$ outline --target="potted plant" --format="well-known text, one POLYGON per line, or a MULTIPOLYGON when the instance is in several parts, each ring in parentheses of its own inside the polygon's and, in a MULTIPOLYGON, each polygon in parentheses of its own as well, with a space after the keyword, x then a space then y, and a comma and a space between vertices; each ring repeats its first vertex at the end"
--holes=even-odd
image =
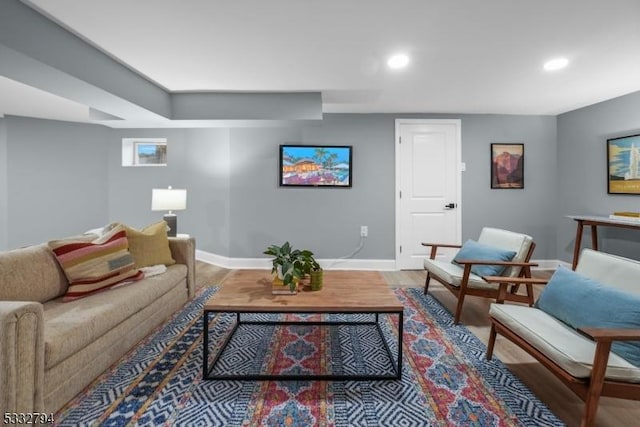
MULTIPOLYGON (((322 270, 319 264, 315 259, 312 252, 308 250, 303 250, 293 249, 289 242, 285 242, 282 246, 272 245, 268 247, 264 254, 273 256, 272 265, 272 273, 274 273, 274 286, 281 284, 289 288, 290 293, 295 293, 299 282, 306 275, 311 276, 311 284, 312 290, 319 290, 322 286, 322 270)), ((281 293, 276 287, 273 292, 281 293)))
POLYGON ((309 275, 310 279, 311 291, 317 291, 322 289, 323 283, 323 271, 321 267, 315 258, 313 253, 307 250, 303 250, 305 251, 301 251, 301 257, 303 260, 303 270, 304 274, 309 275))
POLYGON ((274 273, 274 285, 281 281, 283 286, 288 286, 290 293, 295 293, 297 289, 298 283, 304 274, 304 264, 302 256, 302 251, 292 248, 289 242, 285 242, 282 246, 272 245, 268 247, 264 254, 273 256, 272 265, 272 273, 274 273))

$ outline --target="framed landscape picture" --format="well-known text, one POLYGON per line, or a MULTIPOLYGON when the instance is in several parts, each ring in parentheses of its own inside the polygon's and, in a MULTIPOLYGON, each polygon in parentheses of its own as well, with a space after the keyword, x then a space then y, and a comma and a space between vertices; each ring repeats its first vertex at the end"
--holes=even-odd
POLYGON ((491 143, 491 189, 524 189, 524 144, 520 143, 491 143))
POLYGON ((607 139, 607 172, 608 194, 640 194, 640 134, 607 139))
POLYGON ((339 187, 348 188, 352 186, 352 146, 307 145, 280 145, 279 166, 279 186, 308 187, 339 187))

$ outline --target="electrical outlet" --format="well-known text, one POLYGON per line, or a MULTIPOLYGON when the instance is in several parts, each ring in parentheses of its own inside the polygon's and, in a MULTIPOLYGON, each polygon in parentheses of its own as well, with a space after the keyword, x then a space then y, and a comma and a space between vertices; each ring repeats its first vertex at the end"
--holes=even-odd
POLYGON ((361 226, 360 235, 362 237, 368 237, 368 226, 363 226, 365 225, 361 226))

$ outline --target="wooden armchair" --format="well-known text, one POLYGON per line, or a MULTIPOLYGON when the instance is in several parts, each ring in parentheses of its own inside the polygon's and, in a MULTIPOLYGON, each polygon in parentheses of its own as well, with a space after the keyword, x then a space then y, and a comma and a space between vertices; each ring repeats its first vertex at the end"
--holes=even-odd
POLYGON ((640 345, 630 352, 636 360, 635 364, 630 362, 629 349, 623 358, 618 354, 620 347, 611 348, 614 343, 640 341, 640 332, 637 308, 632 318, 636 321, 629 327, 573 327, 570 320, 557 318, 554 309, 564 318, 571 309, 564 309, 562 303, 565 294, 569 302, 568 306, 572 306, 587 314, 585 323, 599 323, 603 317, 605 323, 620 325, 616 312, 629 312, 618 302, 630 295, 629 304, 635 308, 640 297, 640 262, 584 248, 575 272, 595 281, 596 286, 603 285, 604 290, 594 291, 589 282, 578 283, 585 292, 578 297, 564 289, 578 289, 566 279, 552 278, 555 287, 553 301, 557 308, 550 310, 541 303, 544 294, 551 286, 544 291, 535 307, 492 304, 490 310, 491 329, 486 356, 491 360, 497 334, 503 335, 535 358, 586 403, 581 423, 582 427, 594 426, 600 396, 606 396, 640 401, 640 367, 637 362, 640 358, 640 345), (607 298, 607 289, 616 289, 612 297, 607 298))
POLYGON ((538 265, 530 262, 535 245, 531 237, 524 234, 494 228, 484 227, 478 239, 478 243, 514 252, 515 255, 511 261, 505 261, 455 258, 456 264, 436 259, 438 248, 461 248, 461 245, 434 243, 422 243, 423 246, 431 247, 430 257, 424 261, 424 267, 427 272, 423 293, 427 293, 431 278, 442 284, 457 297, 457 304, 454 316, 455 323, 459 323, 466 295, 493 299, 500 302, 509 301, 534 304, 533 284, 545 282, 537 279, 531 279, 530 267, 538 265), (506 267, 500 276, 491 276, 490 280, 473 272, 474 266, 488 266, 502 266, 506 267), (525 285, 527 294, 523 295, 516 292, 521 284, 525 285), (507 291, 508 284, 512 287, 507 291), (504 288, 499 284, 504 283, 504 288))

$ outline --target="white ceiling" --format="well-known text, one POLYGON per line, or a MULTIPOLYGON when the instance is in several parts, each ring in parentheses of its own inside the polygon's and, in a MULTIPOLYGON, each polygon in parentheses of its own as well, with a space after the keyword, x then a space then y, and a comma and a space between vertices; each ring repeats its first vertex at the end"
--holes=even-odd
MULTIPOLYGON (((26 3, 168 91, 269 91, 322 92, 323 112, 345 112, 557 114, 640 90, 640 0, 395 0, 236 0, 92 0, 31 0, 26 3), (384 63, 390 54, 402 51, 412 57, 408 69, 391 71, 384 63), (541 67, 546 60, 563 55, 571 61, 567 69, 548 73, 541 67)), ((26 101, 40 104, 36 116, 87 122, 87 108, 0 77, 0 113, 24 115, 26 101)))

